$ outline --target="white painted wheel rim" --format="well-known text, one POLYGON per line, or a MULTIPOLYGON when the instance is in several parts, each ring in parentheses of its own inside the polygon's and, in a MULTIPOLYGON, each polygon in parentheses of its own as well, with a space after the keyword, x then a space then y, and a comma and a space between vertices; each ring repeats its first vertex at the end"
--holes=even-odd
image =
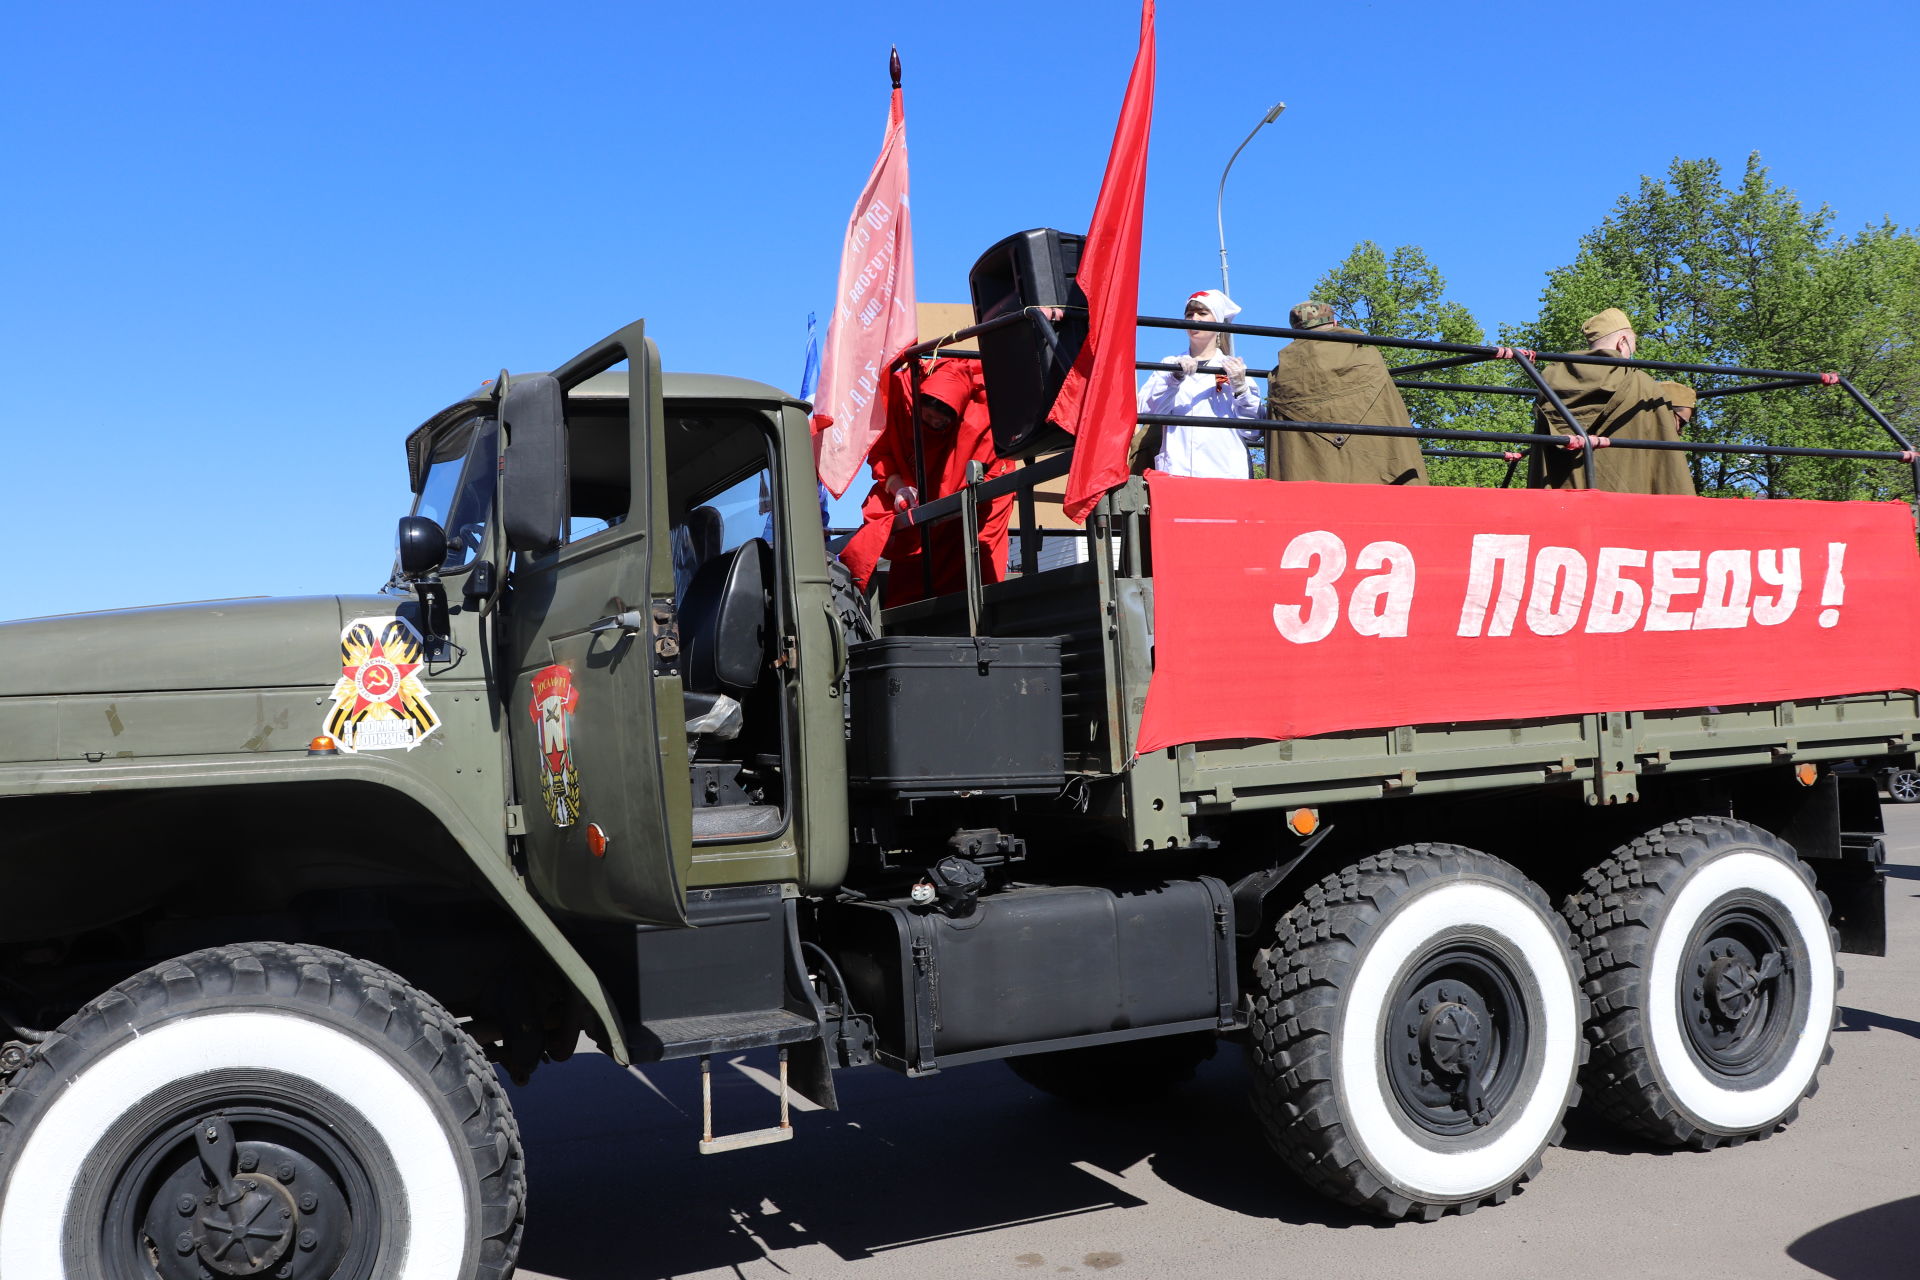
POLYGON ((16 1159, 0 1207, 0 1277, 63 1278, 62 1239, 69 1201, 93 1150, 119 1118, 165 1085, 210 1072, 240 1068, 270 1071, 308 1080, 353 1106, 386 1141, 410 1221, 405 1243, 388 1274, 395 1280, 461 1280, 468 1234, 468 1196, 445 1129, 419 1088, 393 1062, 359 1038, 315 1020, 282 1013, 234 1009, 184 1017, 136 1034, 65 1083, 34 1125, 16 1159))
POLYGON ((1563 1113, 1577 1067, 1580 1030, 1576 981, 1569 953, 1543 912, 1514 890, 1489 881, 1465 880, 1424 892, 1395 912, 1369 942, 1353 982, 1338 1041, 1336 1076, 1345 1100, 1350 1133, 1371 1167, 1399 1189, 1426 1198, 1460 1200, 1509 1185, 1549 1140, 1563 1113), (1413 1138, 1396 1118, 1400 1111, 1382 1070, 1388 1008, 1401 967, 1438 941, 1471 929, 1501 939, 1507 949, 1524 960, 1538 989, 1540 1008, 1529 1034, 1541 1065, 1535 1086, 1516 1114, 1503 1115, 1483 1143, 1453 1142, 1438 1150, 1413 1138))
POLYGON ((1695 1121, 1724 1132, 1754 1131, 1777 1121, 1803 1097, 1822 1061, 1837 1001, 1836 965, 1825 917, 1815 894, 1792 866, 1769 854, 1743 850, 1731 852, 1697 867, 1667 905, 1647 974, 1647 1022, 1655 1067, 1671 1095, 1695 1121), (1799 935, 1808 955, 1807 973, 1801 976, 1808 993, 1806 1018, 1793 1051, 1772 1073, 1742 1088, 1731 1087, 1724 1078, 1709 1074, 1689 1052, 1679 999, 1680 973, 1693 931, 1728 894, 1744 890, 1772 901, 1799 935))

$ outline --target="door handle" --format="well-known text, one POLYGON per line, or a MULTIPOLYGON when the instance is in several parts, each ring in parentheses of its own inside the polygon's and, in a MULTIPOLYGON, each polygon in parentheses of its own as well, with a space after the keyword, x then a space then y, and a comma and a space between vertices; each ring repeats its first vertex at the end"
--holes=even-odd
POLYGON ((602 634, 616 630, 626 634, 636 633, 647 628, 646 616, 640 610, 627 610, 620 613, 601 618, 588 626, 586 630, 593 634, 602 634))
POLYGON ((834 671, 833 682, 836 686, 843 682, 849 659, 849 648, 842 622, 832 605, 831 601, 825 601, 822 606, 829 624, 829 630, 832 640, 834 659, 834 671))

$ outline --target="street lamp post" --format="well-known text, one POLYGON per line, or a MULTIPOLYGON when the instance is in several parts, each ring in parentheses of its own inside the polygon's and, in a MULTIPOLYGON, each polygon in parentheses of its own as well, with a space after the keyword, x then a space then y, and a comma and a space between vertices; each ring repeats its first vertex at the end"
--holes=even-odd
MULTIPOLYGON (((1224 188, 1227 176, 1239 154, 1262 127, 1275 121, 1286 108, 1285 102, 1277 102, 1253 127, 1232 154, 1222 172, 1216 204, 1216 218, 1219 237, 1219 248, 1222 279, 1222 292, 1230 297, 1228 254, 1225 242, 1223 213, 1224 197, 1224 188)), ((1223 352, 1230 354, 1232 350, 1232 334, 1222 334, 1223 352)))

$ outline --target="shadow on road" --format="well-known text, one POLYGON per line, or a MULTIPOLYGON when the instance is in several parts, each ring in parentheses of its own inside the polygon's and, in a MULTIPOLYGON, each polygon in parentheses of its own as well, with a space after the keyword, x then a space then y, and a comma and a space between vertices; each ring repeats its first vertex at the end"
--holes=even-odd
POLYGON ((1920 1195, 1889 1202, 1833 1221, 1802 1236, 1785 1250, 1790 1258, 1834 1280, 1877 1280, 1914 1274, 1915 1222, 1920 1213, 1920 1195))
MULTIPOLYGON (((628 1071, 595 1054, 542 1070, 530 1085, 510 1092, 529 1145, 529 1228, 521 1258, 522 1267, 570 1280, 632 1280, 742 1265, 777 1250, 820 1244, 847 1261, 930 1240, 988 1232, 1021 1223, 1143 1206, 1156 1178, 1185 1194, 1242 1215, 1337 1227, 1381 1225, 1321 1200, 1296 1182, 1264 1145, 1245 1100, 1245 1073, 1239 1050, 1227 1045, 1194 1083, 1166 1099, 1116 1112, 1075 1108, 1038 1093, 995 1062, 957 1069, 934 1081, 911 1081, 876 1068, 837 1075, 843 1111, 797 1113, 792 1142, 715 1157, 698 1156, 698 1074, 693 1062, 677 1062, 628 1071)), ((775 1102, 760 1084, 715 1060, 715 1108, 719 1133, 772 1123, 775 1102)))
POLYGON ((1884 867, 1886 875, 1892 878, 1915 880, 1920 880, 1920 866, 1914 866, 1889 864, 1884 867))
POLYGON ((1839 1031, 1863 1031, 1880 1028, 1920 1039, 1920 1021, 1889 1016, 1872 1011, 1843 1006, 1840 1011, 1839 1031))
POLYGON ((1629 1133, 1586 1108, 1578 1106, 1567 1114, 1565 1134, 1559 1146, 1570 1150, 1639 1157, 1686 1158, 1702 1153, 1661 1148, 1629 1133))

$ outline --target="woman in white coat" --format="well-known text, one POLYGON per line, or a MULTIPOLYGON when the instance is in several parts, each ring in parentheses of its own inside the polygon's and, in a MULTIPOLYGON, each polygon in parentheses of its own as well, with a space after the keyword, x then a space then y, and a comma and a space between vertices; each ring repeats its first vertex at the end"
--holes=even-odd
MULTIPOLYGON (((1244 361, 1221 352, 1218 333, 1206 330, 1189 330, 1190 352, 1166 359, 1180 371, 1157 371, 1141 386, 1137 399, 1139 412, 1212 419, 1258 421, 1262 402, 1248 379, 1244 361)), ((1154 467, 1171 475, 1244 479, 1251 475, 1246 443, 1261 439, 1261 430, 1255 427, 1228 429, 1216 426, 1185 427, 1165 426, 1154 467)), ((1186 318, 1229 323, 1242 309, 1217 289, 1196 292, 1186 301, 1186 318)))

